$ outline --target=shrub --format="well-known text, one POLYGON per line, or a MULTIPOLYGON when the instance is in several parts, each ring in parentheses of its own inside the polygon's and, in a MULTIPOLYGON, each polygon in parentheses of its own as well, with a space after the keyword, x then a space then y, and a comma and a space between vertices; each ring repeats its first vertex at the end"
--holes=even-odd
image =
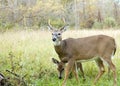
POLYGON ((59 28, 65 25, 67 23, 63 24, 65 23, 60 19, 52 19, 51 18, 50 23, 54 28, 59 28))
POLYGON ((98 22, 96 21, 93 26, 93 28, 98 29, 104 28, 103 27, 103 23, 102 22, 98 22))
POLYGON ((83 21, 80 25, 80 27, 87 28, 92 28, 94 24, 94 19, 92 18, 88 18, 87 20, 83 21))
POLYGON ((114 18, 112 17, 108 17, 104 19, 104 26, 108 28, 113 27, 117 26, 116 25, 116 22, 114 18))
POLYGON ((14 27, 14 24, 10 23, 6 23, 0 22, 0 30, 8 30, 14 27))

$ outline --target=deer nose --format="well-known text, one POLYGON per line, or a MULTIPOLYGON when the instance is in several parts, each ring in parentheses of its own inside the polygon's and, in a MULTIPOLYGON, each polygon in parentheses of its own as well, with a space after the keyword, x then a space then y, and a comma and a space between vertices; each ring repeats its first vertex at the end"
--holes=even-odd
POLYGON ((60 79, 62 79, 61 75, 59 78, 60 79))
POLYGON ((56 38, 51 39, 54 41, 56 41, 56 38))

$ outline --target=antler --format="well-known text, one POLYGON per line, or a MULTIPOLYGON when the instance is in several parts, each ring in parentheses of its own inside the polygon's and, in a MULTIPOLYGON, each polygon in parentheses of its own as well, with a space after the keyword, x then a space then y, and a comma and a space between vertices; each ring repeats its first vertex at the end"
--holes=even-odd
POLYGON ((65 25, 61 28, 63 28, 67 26, 69 25, 65 23, 67 22, 66 21, 64 17, 63 16, 62 20, 64 24, 65 25))
POLYGON ((64 17, 63 16, 62 20, 65 25, 60 28, 62 29, 60 29, 62 32, 66 31, 66 26, 67 28, 68 24, 67 25, 64 17))
POLYGON ((53 28, 51 24, 50 25, 50 20, 48 20, 48 28, 51 30, 53 30, 53 28))

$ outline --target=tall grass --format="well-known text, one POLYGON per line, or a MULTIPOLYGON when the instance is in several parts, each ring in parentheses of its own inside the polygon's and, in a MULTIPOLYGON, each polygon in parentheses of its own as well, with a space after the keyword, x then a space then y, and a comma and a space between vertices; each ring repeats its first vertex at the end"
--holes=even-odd
MULTIPOLYGON (((54 57, 58 59, 59 59, 54 49, 54 47, 51 40, 51 33, 48 31, 44 31, 36 30, 38 31, 30 30, 23 30, 21 31, 10 31, 2 33, 0 33, 0 72, 9 77, 14 77, 14 76, 9 74, 6 70, 10 70, 22 76, 26 75, 25 80, 26 81, 28 86, 61 86, 61 82, 64 80, 58 80, 56 66, 52 63, 51 58, 54 57)), ((115 38, 116 40, 117 46, 117 50, 115 55, 113 59, 113 61, 117 68, 118 84, 118 86, 120 85, 120 66, 119 68, 120 62, 119 54, 120 50, 120 30, 72 30, 64 32, 63 35, 63 39, 70 37, 74 38, 90 36, 91 35, 103 34, 111 36, 115 38)), ((83 63, 83 66, 86 77, 86 81, 84 82, 83 83, 81 75, 79 78, 79 82, 78 84, 73 76, 73 78, 68 80, 67 85, 68 86, 92 86, 92 83, 98 71, 98 69, 94 61, 89 61, 91 62, 87 62, 83 63)), ((102 77, 97 84, 97 86, 112 86, 113 81, 112 74, 111 75, 110 79, 108 79, 107 75, 107 71, 102 77)))

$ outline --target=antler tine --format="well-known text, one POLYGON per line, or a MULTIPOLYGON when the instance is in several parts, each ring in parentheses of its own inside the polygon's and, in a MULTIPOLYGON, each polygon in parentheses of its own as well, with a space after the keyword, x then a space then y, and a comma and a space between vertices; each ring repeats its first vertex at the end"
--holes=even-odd
POLYGON ((50 20, 49 18, 48 23, 49 27, 52 28, 52 25, 50 24, 50 20))
POLYGON ((68 24, 67 25, 64 17, 62 19, 63 23, 64 21, 64 26, 61 27, 60 30, 62 32, 66 31, 66 26, 67 28, 68 24))
POLYGON ((48 28, 51 30, 53 30, 53 28, 51 24, 50 23, 50 18, 48 21, 48 28))

